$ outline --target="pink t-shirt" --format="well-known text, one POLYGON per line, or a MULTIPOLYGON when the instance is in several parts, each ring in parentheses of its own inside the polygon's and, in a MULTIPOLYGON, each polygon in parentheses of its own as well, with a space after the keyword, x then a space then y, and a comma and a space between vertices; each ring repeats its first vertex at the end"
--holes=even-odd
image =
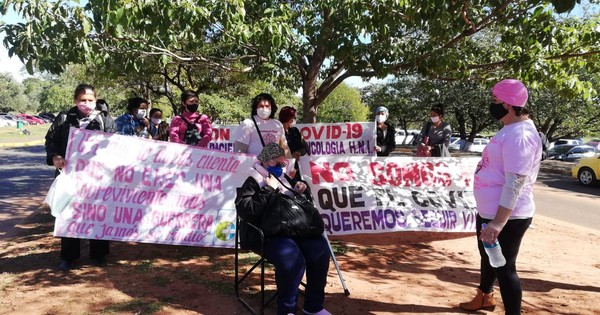
MULTIPOLYGON (((248 149, 247 153, 257 155, 262 151, 263 146, 252 119, 248 118, 243 121, 237 129, 237 132, 235 137, 235 141, 248 145, 248 149)), ((278 143, 285 148, 287 147, 287 143, 283 126, 278 120, 272 119, 264 120, 256 115, 254 115, 257 124, 265 143, 265 145, 273 142, 278 143)))
POLYGON ((484 149, 481 160, 478 164, 474 181, 474 194, 480 216, 487 219, 494 219, 498 209, 505 180, 505 173, 513 173, 526 176, 525 182, 511 215, 511 219, 527 218, 532 217, 535 211, 535 204, 533 198, 533 185, 536 180, 540 166, 542 146, 540 137, 531 119, 525 121, 506 125, 494 136, 484 149))

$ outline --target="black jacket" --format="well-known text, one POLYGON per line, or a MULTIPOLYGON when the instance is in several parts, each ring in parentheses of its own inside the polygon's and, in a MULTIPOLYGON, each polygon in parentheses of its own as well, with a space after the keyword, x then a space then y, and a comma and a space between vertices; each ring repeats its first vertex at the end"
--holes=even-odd
MULTIPOLYGON (((47 165, 53 165, 52 159, 55 155, 59 155, 65 157, 70 127, 80 128, 80 120, 84 118, 79 112, 76 107, 73 107, 66 112, 62 112, 56 117, 48 131, 45 138, 45 147, 47 155, 46 159, 47 165)), ((112 118, 107 112, 101 112, 87 125, 86 130, 96 130, 111 133, 116 132, 116 128, 112 118)))
POLYGON ((377 126, 376 143, 381 149, 381 152, 377 152, 377 156, 388 156, 394 150, 396 145, 395 138, 395 128, 391 125, 388 122, 383 123, 387 126, 387 132, 384 139, 383 130, 377 126))

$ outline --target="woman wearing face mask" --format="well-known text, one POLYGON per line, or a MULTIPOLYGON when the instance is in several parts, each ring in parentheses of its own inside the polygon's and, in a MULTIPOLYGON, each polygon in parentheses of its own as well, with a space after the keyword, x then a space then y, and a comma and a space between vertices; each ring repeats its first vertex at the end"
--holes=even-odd
MULTIPOLYGON (((275 267, 275 274, 277 290, 277 314, 296 314, 297 308, 298 289, 306 270, 306 286, 303 310, 303 314, 324 315, 332 315, 324 309, 325 291, 330 255, 327 241, 323 235, 309 237, 266 236, 263 252, 266 257, 275 267)), ((235 201, 237 213, 242 219, 239 229, 240 233, 240 243, 243 248, 257 250, 260 246, 260 235, 254 230, 248 227, 247 222, 257 226, 262 226, 263 219, 271 211, 275 211, 284 204, 277 201, 277 197, 282 194, 293 195, 292 189, 301 194, 306 190, 307 186, 302 182, 289 181, 282 175, 285 162, 284 150, 277 144, 272 142, 265 145, 257 157, 258 162, 242 186, 238 188, 235 201)))
MULTIPOLYGON (((107 112, 96 111, 96 94, 95 90, 91 85, 83 84, 76 87, 74 94, 74 100, 75 106, 65 112, 61 112, 56 118, 49 129, 45 138, 45 147, 47 155, 46 159, 47 165, 53 165, 56 169, 55 176, 59 175, 59 170, 65 167, 65 157, 68 141, 70 127, 113 133, 117 131, 112 117, 107 112)), ((71 269, 74 261, 80 257, 80 239, 61 237, 60 270, 67 271, 71 269)), ((98 266, 106 264, 105 257, 109 252, 109 245, 108 241, 102 240, 90 240, 90 256, 98 266)))
POLYGON ((375 110, 377 127, 376 144, 375 149, 378 156, 388 156, 394 150, 396 145, 395 140, 395 128, 390 124, 386 121, 389 116, 389 112, 386 107, 380 106, 375 110))
POLYGON ((207 147, 212 138, 212 130, 210 118, 207 115, 198 113, 199 101, 198 94, 191 90, 186 90, 181 94, 181 99, 183 110, 181 114, 174 117, 170 125, 169 130, 170 142, 182 143, 194 146, 203 147, 207 147))
POLYGON ((271 95, 266 93, 263 93, 256 96, 251 103, 251 118, 245 119, 237 129, 234 146, 234 152, 248 153, 256 155, 260 153, 264 145, 271 143, 278 143, 285 151, 287 157, 291 157, 284 130, 282 123, 274 118, 277 108, 275 101, 271 95))
POLYGON ((444 108, 443 104, 436 104, 430 110, 430 121, 425 124, 419 136, 419 144, 424 150, 429 152, 431 157, 449 157, 451 156, 448 149, 452 132, 452 130, 449 124, 443 121, 444 112, 444 108))
POLYGON ((300 130, 294 126, 296 122, 296 109, 289 106, 285 106, 280 110, 279 115, 279 120, 282 124, 284 129, 286 140, 293 158, 295 159, 295 163, 294 168, 296 171, 296 175, 294 179, 297 180, 301 179, 300 176, 298 163, 300 156, 306 155, 309 150, 308 145, 302 136, 300 130))
POLYGON ((157 108, 152 108, 149 115, 150 117, 150 122, 149 133, 152 138, 152 139, 157 140, 164 141, 168 141, 168 132, 165 139, 165 133, 159 133, 159 128, 162 123, 163 123, 162 118, 162 112, 161 110, 157 108))
POLYGON ((128 99, 127 111, 122 115, 115 119, 115 123, 117 128, 117 133, 124 135, 139 135, 141 130, 148 128, 149 124, 148 120, 145 118, 148 105, 148 101, 142 98, 138 97, 128 99))
POLYGON ((493 89, 493 101, 490 105, 490 112, 493 117, 501 122, 504 126, 490 141, 484 149, 474 177, 474 195, 477 207, 476 227, 477 243, 480 256, 480 283, 475 297, 469 302, 459 304, 461 308, 471 311, 482 309, 494 309, 496 304, 493 294, 494 281, 498 280, 506 314, 521 314, 522 290, 519 278, 516 271, 516 261, 522 238, 530 225, 535 211, 535 204, 533 198, 533 187, 540 167, 542 143, 534 124, 523 111, 528 97, 528 90, 519 80, 507 79, 496 84, 493 89), (506 264, 497 268, 492 267, 483 246, 483 242, 492 244, 499 241, 506 264), (483 222, 487 224, 486 228, 482 229, 483 222))

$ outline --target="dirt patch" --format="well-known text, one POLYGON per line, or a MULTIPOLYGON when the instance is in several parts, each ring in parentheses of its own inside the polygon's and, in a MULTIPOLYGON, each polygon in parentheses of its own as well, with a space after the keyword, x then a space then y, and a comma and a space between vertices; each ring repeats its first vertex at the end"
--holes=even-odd
MULTIPOLYGON (((76 269, 68 274, 57 271, 60 241, 51 235, 53 219, 46 209, 38 207, 40 200, 34 198, 21 207, 30 209, 29 214, 8 230, 9 224, 2 225, 3 231, 0 246, 0 314, 249 314, 236 300, 233 288, 234 276, 234 250, 134 243, 112 242, 108 266, 102 268, 91 265, 88 259, 86 242, 76 269)), ((331 265, 326 292, 326 308, 334 314, 451 314, 462 313, 457 303, 470 299, 478 282, 478 258, 475 236, 469 233, 400 232, 387 234, 358 235, 330 238, 351 296, 345 297, 336 269, 331 265)), ((523 308, 525 314, 599 314, 600 308, 600 254, 597 250, 600 239, 600 233, 539 216, 534 219, 534 228, 527 232, 522 246, 518 267, 523 286, 523 308)), ((255 286, 244 286, 242 290, 252 298, 257 298, 257 281, 255 286)), ((244 269, 256 258, 253 254, 242 254, 244 269)), ((504 313, 499 295, 500 304, 494 313, 504 313)), ((272 306, 267 314, 274 314, 276 309, 272 306)), ((0 217, 5 223, 10 217, 0 217)))

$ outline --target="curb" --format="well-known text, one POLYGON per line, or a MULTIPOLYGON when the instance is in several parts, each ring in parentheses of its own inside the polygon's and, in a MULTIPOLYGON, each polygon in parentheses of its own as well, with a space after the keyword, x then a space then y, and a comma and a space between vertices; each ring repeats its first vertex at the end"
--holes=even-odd
POLYGON ((23 147, 32 146, 44 144, 45 140, 41 139, 42 140, 36 140, 25 142, 2 143, 0 143, 0 148, 20 147, 23 147))

